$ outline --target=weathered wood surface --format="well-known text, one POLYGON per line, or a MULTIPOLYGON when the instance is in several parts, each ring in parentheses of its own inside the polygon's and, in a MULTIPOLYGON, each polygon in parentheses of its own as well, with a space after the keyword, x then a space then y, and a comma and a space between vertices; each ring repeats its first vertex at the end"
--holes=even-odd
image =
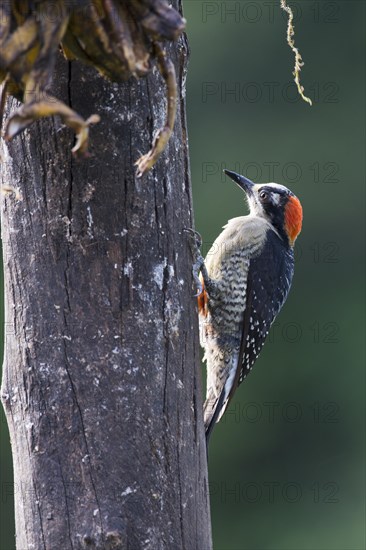
MULTIPOLYGON (((53 118, 36 124, 2 148, 1 182, 20 189, 21 201, 8 194, 1 197, 1 218, 5 265, 6 335, 2 397, 10 429, 14 463, 17 548, 21 550, 44 549, 183 549, 211 550, 206 454, 203 431, 196 314, 191 275, 191 256, 184 228, 193 225, 184 99, 187 47, 184 37, 167 48, 176 68, 181 99, 173 137, 155 168, 141 180, 135 177, 134 161, 149 147, 154 129, 162 125, 166 111, 164 82, 156 69, 147 78, 116 85, 104 80, 91 68, 59 59, 52 93, 84 116, 99 112, 102 121, 91 130, 91 159, 75 160, 70 154, 72 133, 53 118)), ((8 110, 15 108, 15 100, 9 100, 8 110)))

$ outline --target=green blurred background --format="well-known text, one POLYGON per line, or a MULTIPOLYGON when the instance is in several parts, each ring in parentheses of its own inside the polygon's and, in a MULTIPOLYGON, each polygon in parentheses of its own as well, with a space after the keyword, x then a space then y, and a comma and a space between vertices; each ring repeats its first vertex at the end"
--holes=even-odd
POLYGON ((192 53, 188 75, 188 120, 196 225, 208 247, 228 219, 247 212, 240 189, 221 174, 224 167, 239 171, 257 182, 277 181, 291 188, 301 199, 304 210, 304 227, 297 243, 297 262, 292 292, 252 373, 237 391, 230 410, 212 435, 209 463, 214 550, 365 550, 364 416, 365 404, 364 322, 365 114, 365 2, 336 2, 292 1, 295 17, 295 40, 305 62, 301 75, 305 91, 314 102, 312 107, 298 98, 292 81, 293 55, 285 40, 286 20, 277 2, 204 2, 184 0, 192 53))
MULTIPOLYGON (((364 457, 365 443, 364 327, 365 107, 365 1, 294 1, 296 42, 306 63, 301 74, 305 91, 314 102, 312 107, 300 100, 292 83, 293 55, 285 41, 286 21, 277 1, 249 2, 207 2, 183 0, 191 49, 187 91, 190 150, 196 226, 203 236, 205 252, 228 219, 247 212, 240 190, 221 175, 224 167, 239 171, 257 182, 276 181, 288 186, 300 197, 304 208, 304 227, 297 243, 297 265, 292 291, 251 376, 241 385, 226 416, 218 425, 211 440, 209 467, 214 550, 362 550, 366 549, 364 457)), ((2 496, 1 501, 1 550, 13 550, 11 471, 6 426, 3 415, 1 419, 2 496)))

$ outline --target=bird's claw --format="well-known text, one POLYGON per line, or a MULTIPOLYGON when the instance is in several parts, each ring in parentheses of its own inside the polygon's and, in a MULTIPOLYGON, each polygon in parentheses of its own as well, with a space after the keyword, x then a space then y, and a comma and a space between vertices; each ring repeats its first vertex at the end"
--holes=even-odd
POLYGON ((204 259, 201 253, 200 248, 202 244, 202 239, 200 234, 195 230, 191 228, 184 228, 183 230, 189 234, 191 246, 192 254, 194 261, 192 268, 192 273, 195 284, 198 291, 193 297, 198 297, 203 291, 203 286, 201 281, 199 275, 204 264, 204 259))
POLYGON ((194 242, 191 246, 193 252, 197 253, 197 251, 198 251, 200 255, 200 248, 202 244, 202 238, 199 232, 191 228, 185 228, 182 230, 188 233, 189 233, 192 241, 194 240, 194 242), (193 244, 195 247, 195 249, 193 249, 193 244))

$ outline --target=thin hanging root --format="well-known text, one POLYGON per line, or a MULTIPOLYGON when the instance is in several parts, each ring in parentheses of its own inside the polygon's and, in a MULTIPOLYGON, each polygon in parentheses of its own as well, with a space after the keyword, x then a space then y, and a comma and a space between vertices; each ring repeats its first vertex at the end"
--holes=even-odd
POLYGON ((156 54, 159 69, 166 83, 167 89, 167 119, 164 127, 158 130, 153 140, 152 147, 149 152, 138 159, 135 164, 137 167, 137 177, 142 177, 156 162, 162 152, 165 148, 174 128, 176 113, 177 91, 176 76, 173 63, 167 58, 165 52, 158 43, 154 43, 154 47, 156 54))
POLYGON ((5 106, 5 104, 7 96, 8 86, 10 81, 10 77, 8 73, 0 87, 0 135, 1 135, 3 119, 3 114, 5 106))
POLYGON ((290 47, 295 55, 295 66, 293 74, 295 77, 295 82, 297 86, 298 92, 304 101, 312 105, 311 99, 304 95, 304 88, 300 82, 300 74, 301 68, 304 64, 304 63, 298 49, 295 47, 295 43, 293 37, 295 33, 293 25, 293 20, 294 16, 291 8, 287 5, 286 0, 281 0, 281 7, 288 15, 287 38, 287 42, 290 47))
POLYGON ((75 154, 86 154, 88 149, 89 126, 100 121, 99 115, 92 115, 86 121, 74 111, 64 104, 51 96, 48 96, 48 101, 42 101, 24 104, 19 110, 12 115, 8 121, 5 132, 5 139, 9 141, 36 120, 42 118, 54 115, 59 115, 65 124, 74 130, 76 134, 76 143, 72 151, 75 154))

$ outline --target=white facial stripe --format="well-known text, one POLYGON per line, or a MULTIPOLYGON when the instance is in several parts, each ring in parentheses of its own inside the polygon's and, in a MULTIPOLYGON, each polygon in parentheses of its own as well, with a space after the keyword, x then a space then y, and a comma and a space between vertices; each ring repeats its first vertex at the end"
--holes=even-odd
POLYGON ((288 188, 280 184, 274 183, 269 183, 265 184, 261 184, 264 185, 267 187, 269 187, 273 188, 274 192, 277 189, 281 191, 288 191, 288 188))
POLYGON ((257 184, 254 186, 254 190, 257 194, 261 188, 264 187, 268 188, 271 192, 272 198, 272 202, 277 206, 280 202, 281 197, 280 193, 287 192, 289 191, 286 187, 280 184, 274 183, 266 183, 264 184, 257 184))
POLYGON ((264 183, 260 184, 255 184, 253 187, 253 194, 251 194, 247 197, 249 202, 250 212, 265 218, 267 217, 264 207, 260 200, 259 195, 260 190, 264 188, 268 188, 269 193, 270 192, 272 204, 279 206, 282 197, 284 193, 289 193, 288 188, 280 184, 274 183, 264 183))
POLYGON ((272 195, 272 202, 276 205, 278 205, 279 204, 281 195, 278 192, 277 194, 274 190, 274 193, 272 195))

